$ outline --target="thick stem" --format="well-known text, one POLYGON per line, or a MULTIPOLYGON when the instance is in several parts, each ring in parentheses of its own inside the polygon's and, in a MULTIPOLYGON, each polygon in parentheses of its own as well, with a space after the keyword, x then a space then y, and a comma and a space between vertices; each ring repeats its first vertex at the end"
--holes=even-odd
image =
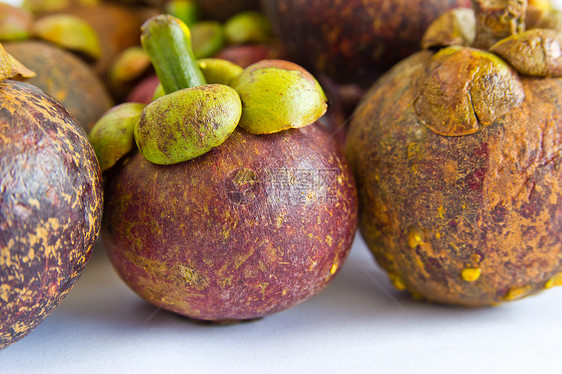
POLYGON ((476 18, 476 37, 473 44, 474 47, 486 50, 500 40, 511 35, 523 32, 525 29, 525 17, 527 6, 527 0, 472 0, 472 6, 474 10, 476 18))
POLYGON ((141 29, 141 44, 149 56, 166 94, 174 92, 181 89, 204 85, 206 82, 194 56, 191 45, 191 36, 188 27, 179 19, 169 15, 158 15, 150 19, 144 23, 141 29))

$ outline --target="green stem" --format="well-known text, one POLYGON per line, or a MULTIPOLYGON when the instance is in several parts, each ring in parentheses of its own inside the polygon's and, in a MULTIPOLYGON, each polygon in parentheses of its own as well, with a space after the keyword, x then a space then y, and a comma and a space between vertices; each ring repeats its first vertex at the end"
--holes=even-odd
POLYGON ((141 32, 141 43, 144 49, 149 56, 158 77, 166 94, 174 92, 181 89, 193 87, 206 84, 205 80, 194 56, 191 45, 191 36, 188 27, 179 19, 169 15, 159 15, 151 18, 142 25, 141 32))

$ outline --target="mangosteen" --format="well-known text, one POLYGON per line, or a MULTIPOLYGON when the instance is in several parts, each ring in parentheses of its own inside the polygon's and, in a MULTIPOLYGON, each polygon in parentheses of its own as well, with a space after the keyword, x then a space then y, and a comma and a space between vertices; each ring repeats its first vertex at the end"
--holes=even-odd
POLYGON ((248 10, 259 10, 259 0, 195 0, 202 14, 203 18, 211 19, 221 21, 225 21, 229 18, 237 13, 248 10))
POLYGON ((536 29, 524 31, 526 0, 473 0, 472 28, 460 22, 459 12, 451 11, 435 22, 449 26, 440 33, 428 32, 427 37, 441 35, 440 40, 424 41, 432 50, 424 50, 402 61, 373 85, 355 112, 348 136, 346 152, 356 177, 360 202, 360 229, 363 237, 380 265, 385 269, 396 288, 431 301, 469 306, 492 305, 530 295, 562 283, 562 77, 562 35, 554 30, 536 29))
POLYGON ((269 0, 261 0, 262 8, 269 18, 276 32, 286 45, 290 58, 315 73, 324 73, 340 83, 354 83, 367 87, 373 83, 375 79, 397 62, 419 49, 419 43, 426 26, 445 10, 470 5, 470 0, 269 0))
POLYGON ((126 102, 134 102, 147 104, 151 102, 153 99, 155 91, 159 86, 159 78, 154 74, 152 74, 138 82, 128 94, 124 100, 126 102))
POLYGON ((128 101, 132 100, 125 100, 139 84, 147 79, 155 76, 149 57, 140 46, 134 46, 126 49, 116 58, 112 66, 108 75, 108 85, 117 102, 128 101))
POLYGON ((53 311, 71 289, 83 270, 90 256, 100 228, 103 202, 102 193, 101 172, 94 152, 82 128, 63 106, 34 86, 9 79, 0 81, 0 201, 0 309, 0 350, 27 335, 48 315, 53 311))
POLYGON ((34 78, 29 79, 27 83, 35 85, 60 102, 75 117, 85 130, 89 131, 99 118, 113 105, 113 101, 108 91, 96 74, 92 71, 91 67, 73 54, 46 42, 30 40, 11 42, 4 44, 6 50, 37 74, 34 78))
POLYGON ((267 43, 258 43, 246 44, 228 45, 216 54, 214 57, 228 60, 244 68, 252 64, 265 59, 285 59, 286 53, 282 44, 275 42, 271 42, 267 43))
POLYGON ((108 73, 113 63, 122 51, 129 47, 137 45, 140 37, 139 29, 144 19, 144 14, 133 7, 119 4, 114 4, 103 2, 97 2, 94 4, 75 4, 65 8, 57 10, 57 13, 62 13, 75 16, 87 22, 95 31, 101 41, 101 55, 93 64, 94 71, 105 81, 108 73))
MULTIPOLYGON (((309 73, 289 62, 265 61, 249 67, 232 80, 233 91, 220 84, 206 84, 191 54, 184 27, 170 16, 160 16, 144 25, 143 43, 154 64, 166 94, 143 109, 133 130, 139 150, 120 150, 125 156, 107 171, 106 200, 102 235, 110 260, 120 276, 136 293, 154 305, 196 319, 224 322, 259 318, 291 307, 320 292, 340 269, 351 247, 356 227, 357 202, 354 181, 342 152, 331 135, 313 122, 325 112, 325 99, 317 82, 309 73), (179 157, 208 143, 210 133, 215 137, 217 128, 232 129, 221 144, 214 144, 199 156, 179 157), (178 60, 183 61, 183 78, 172 72, 178 60), (303 123, 302 106, 316 114, 303 123), (284 104, 295 109, 284 118, 278 114, 285 111, 284 104), (240 95, 238 105, 234 94, 240 95), (180 88, 186 84, 193 88, 180 88)), ((114 136, 106 136, 104 141, 113 142, 114 136)))

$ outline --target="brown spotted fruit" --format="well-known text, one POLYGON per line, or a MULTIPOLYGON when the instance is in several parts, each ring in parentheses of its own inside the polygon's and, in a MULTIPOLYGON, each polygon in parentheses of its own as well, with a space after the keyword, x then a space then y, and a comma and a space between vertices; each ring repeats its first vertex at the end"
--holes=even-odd
POLYGON ((340 83, 354 83, 367 87, 373 83, 375 79, 399 61, 419 49, 419 43, 426 27, 439 15, 446 10, 457 7, 469 6, 471 0, 284 0, 261 0, 262 9, 266 13, 276 32, 286 45, 288 53, 292 60, 311 70, 314 74, 324 73, 340 83))
POLYGON ((63 106, 34 86, 9 79, 0 79, 0 210, 0 301, 0 350, 27 335, 49 314, 53 311, 71 289, 83 270, 89 258, 100 229, 102 206, 102 193, 101 174, 95 154, 82 128, 63 106))
POLYGON ((68 14, 80 18, 91 26, 95 31, 100 41, 100 57, 94 61, 93 66, 94 71, 105 81, 113 63, 122 51, 129 47, 138 45, 140 35, 139 29, 144 19, 144 13, 140 10, 129 6, 99 1, 88 4, 73 4, 58 10, 54 13, 59 13, 68 14))
POLYGON ((434 50, 424 50, 401 62, 374 84, 354 114, 345 150, 356 176, 360 201, 360 229, 364 239, 397 288, 431 301, 469 306, 491 305, 521 298, 562 283, 562 71, 562 40, 559 33, 549 30, 524 30, 525 1, 511 0, 500 1, 474 0, 476 19, 471 39, 479 42, 479 47, 447 44, 465 44, 466 40, 445 35, 440 43, 432 43, 434 50))
POLYGON ((75 117, 85 130, 89 131, 99 118, 113 105, 113 101, 107 89, 98 77, 86 63, 71 53, 49 43, 35 40, 25 40, 5 43, 6 50, 36 73, 35 77, 30 79, 27 83, 35 85, 60 102, 75 117))
MULTIPOLYGON (((201 155, 182 162, 160 165, 148 161, 143 150, 130 152, 108 171, 103 236, 110 259, 120 276, 135 292, 154 305, 195 319, 217 321, 228 321, 253 319, 284 310, 302 302, 321 291, 340 269, 350 249, 356 227, 356 195, 353 178, 341 151, 332 137, 320 127, 313 125, 281 131, 287 126, 274 119, 280 131, 266 135, 256 135, 238 127, 220 144, 201 155)), ((173 123, 176 130, 190 121, 181 121, 181 108, 172 108, 174 104, 184 107, 190 102, 179 96, 183 92, 217 84, 203 85, 177 90, 163 96, 147 106, 141 114, 138 127, 147 121, 149 112, 165 115, 172 109, 177 120, 158 119, 159 124, 173 123)), ((186 113, 200 129, 202 143, 217 123, 204 108, 200 117, 195 113, 186 113)), ((166 75, 158 66, 162 62, 151 53, 152 47, 147 47, 166 93, 177 74, 166 75)), ((163 59, 168 62, 185 54, 185 44, 171 55, 163 54, 163 59)), ((210 104, 222 102, 225 95, 221 94, 206 100, 210 104)), ((157 37, 154 41, 156 52, 166 44, 157 37)), ((264 128, 271 129, 268 117, 263 115, 264 128)), ((158 35, 154 27, 147 27, 153 38, 158 35)), ((176 137, 175 148, 183 148, 176 137)), ((273 99, 269 106, 281 105, 273 99)), ((225 114, 219 110, 216 114, 221 118, 225 114)), ((170 17, 160 19, 170 23, 170 17)), ((167 147, 153 147, 162 150, 167 147)))
POLYGON ((65 15, 54 15, 35 20, 31 14, 19 9, 19 13, 8 10, 17 8, 7 8, 5 13, 0 18, 0 40, 4 45, 7 51, 13 55, 36 73, 28 83, 35 85, 57 100, 75 116, 83 127, 87 130, 112 106, 112 99, 101 81, 93 72, 88 64, 74 54, 76 53, 89 60, 97 59, 100 53, 100 42, 95 32, 88 24, 76 17, 65 15))

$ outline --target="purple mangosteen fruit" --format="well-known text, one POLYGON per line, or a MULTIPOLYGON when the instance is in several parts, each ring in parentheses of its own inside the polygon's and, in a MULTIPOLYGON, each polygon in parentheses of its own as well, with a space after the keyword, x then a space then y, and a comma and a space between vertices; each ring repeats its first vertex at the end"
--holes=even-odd
POLYGON ((261 5, 279 36, 283 41, 292 60, 309 69, 314 73, 324 73, 341 83, 353 83, 368 87, 379 76, 397 62, 418 50, 422 35, 429 23, 444 11, 455 7, 470 6, 470 0, 276 0, 262 0, 261 5))
POLYGON ((27 335, 48 315, 53 311, 71 289, 83 270, 90 256, 100 228, 103 202, 102 193, 101 172, 94 152, 83 129, 64 107, 37 87, 10 79, 14 76, 8 72, 13 68, 1 57, 7 55, 0 44, 0 159, 0 269, 0 350, 27 335))
POLYGON ((219 83, 206 84, 189 48, 189 33, 186 27, 170 16, 158 16, 143 25, 143 45, 149 54, 166 94, 142 109, 120 109, 130 120, 127 126, 116 120, 115 128, 127 127, 134 135, 138 150, 133 145, 114 152, 104 142, 112 142, 110 119, 92 131, 94 146, 100 148, 100 158, 107 159, 117 154, 123 157, 107 168, 106 204, 102 234, 110 259, 121 278, 137 293, 152 304, 195 319, 221 322, 254 319, 284 310, 304 301, 321 291, 340 269, 351 247, 356 227, 357 202, 354 181, 342 152, 332 136, 314 123, 326 110, 325 98, 317 81, 300 66, 285 61, 267 60, 243 69, 232 69, 231 63, 221 64, 211 60, 208 69, 218 66, 230 66, 228 74, 214 74, 230 82, 231 87, 219 83))

